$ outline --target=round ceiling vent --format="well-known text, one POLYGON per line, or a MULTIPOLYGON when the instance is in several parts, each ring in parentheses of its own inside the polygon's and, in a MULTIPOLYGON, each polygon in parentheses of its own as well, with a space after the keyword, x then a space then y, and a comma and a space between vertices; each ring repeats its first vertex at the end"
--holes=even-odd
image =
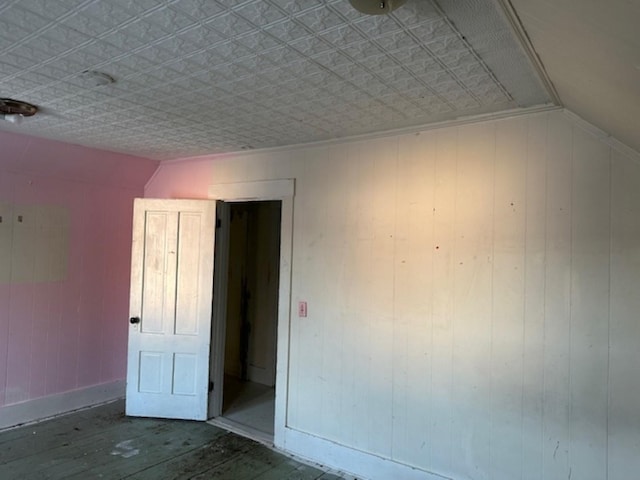
POLYGON ((0 115, 19 115, 25 117, 34 116, 38 111, 38 107, 34 105, 30 104, 26 102, 15 100, 7 98, 0 98, 0 115))

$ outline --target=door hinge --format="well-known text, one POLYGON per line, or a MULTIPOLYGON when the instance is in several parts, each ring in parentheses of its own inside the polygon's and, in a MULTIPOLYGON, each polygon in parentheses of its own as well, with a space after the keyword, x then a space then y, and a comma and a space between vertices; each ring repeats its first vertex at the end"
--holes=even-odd
POLYGON ((214 382, 210 381, 208 387, 208 391, 209 393, 213 391, 214 389, 214 382))

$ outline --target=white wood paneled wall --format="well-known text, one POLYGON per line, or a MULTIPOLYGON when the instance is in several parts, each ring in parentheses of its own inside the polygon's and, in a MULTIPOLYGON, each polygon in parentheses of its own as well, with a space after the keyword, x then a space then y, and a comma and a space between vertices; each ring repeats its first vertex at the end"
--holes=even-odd
MULTIPOLYGON (((211 160, 215 183, 296 177, 292 286, 293 313, 298 300, 308 301, 308 318, 291 318, 288 427, 454 479, 627 480, 640 472, 640 293, 640 162, 617 152, 559 111, 380 139, 211 160)), ((166 188, 161 171, 146 193, 166 188)), ((168 169, 189 168, 186 163, 168 169)))

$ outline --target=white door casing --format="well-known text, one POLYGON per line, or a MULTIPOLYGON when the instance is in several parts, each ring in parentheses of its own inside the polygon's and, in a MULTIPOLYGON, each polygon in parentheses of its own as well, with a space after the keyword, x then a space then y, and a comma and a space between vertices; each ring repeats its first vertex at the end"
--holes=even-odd
MULTIPOLYGON (((281 200, 281 222, 278 303, 275 404, 275 415, 273 445, 286 450, 287 414, 289 359, 291 290, 291 272, 293 237, 293 209, 295 190, 295 179, 280 179, 275 180, 214 184, 208 188, 208 198, 226 202, 235 202, 277 200, 281 200)), ((223 382, 224 370, 224 352, 215 344, 211 354, 211 375, 216 385, 210 400, 210 417, 219 416, 222 411, 222 389, 216 386, 223 382)), ((224 346, 225 328, 226 308, 226 291, 215 298, 216 310, 213 320, 214 337, 224 346)))
POLYGON ((134 416, 207 420, 209 366, 216 214, 216 202, 208 200, 172 200, 136 199, 134 205, 131 287, 126 398, 126 414, 134 416))

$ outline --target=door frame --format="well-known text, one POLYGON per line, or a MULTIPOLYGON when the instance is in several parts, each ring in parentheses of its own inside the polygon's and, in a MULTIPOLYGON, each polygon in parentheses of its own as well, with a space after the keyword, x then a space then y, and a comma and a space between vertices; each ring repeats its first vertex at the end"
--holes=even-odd
MULTIPOLYGON (((274 446, 284 448, 287 410, 289 364, 292 248, 293 236, 293 204, 295 192, 295 179, 280 179, 275 180, 214 184, 209 186, 208 199, 230 203, 237 202, 281 200, 281 223, 277 328, 275 392, 274 446)), ((226 280, 219 289, 214 286, 212 334, 211 375, 215 385, 224 380, 224 347, 226 320, 226 280)), ((218 271, 228 264, 228 229, 223 227, 219 244, 223 253, 216 261, 214 268, 214 279, 226 278, 226 272, 218 271)), ((222 388, 214 388, 209 397, 209 417, 219 416, 222 412, 222 388)), ((228 206, 221 208, 222 220, 228 226, 228 206)))

